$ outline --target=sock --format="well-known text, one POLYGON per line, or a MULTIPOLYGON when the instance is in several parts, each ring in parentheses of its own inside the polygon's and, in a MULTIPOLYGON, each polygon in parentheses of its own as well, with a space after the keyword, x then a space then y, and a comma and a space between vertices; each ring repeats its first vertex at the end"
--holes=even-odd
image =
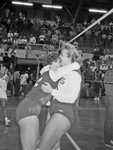
POLYGON ((5 121, 9 120, 7 119, 9 118, 5 117, 5 121))

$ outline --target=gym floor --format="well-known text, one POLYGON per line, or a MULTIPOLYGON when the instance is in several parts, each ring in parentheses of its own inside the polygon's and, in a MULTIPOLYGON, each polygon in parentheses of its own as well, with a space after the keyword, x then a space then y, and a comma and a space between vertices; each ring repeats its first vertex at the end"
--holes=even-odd
MULTIPOLYGON (((100 103, 95 103, 93 100, 93 98, 80 98, 80 108, 75 109, 75 120, 69 132, 68 132, 76 143, 80 148, 82 150, 109 150, 113 149, 104 145, 104 137, 103 139, 104 133, 103 128, 105 116, 105 110, 106 112, 105 105, 105 104, 103 100, 100 101, 100 103)), ((19 136, 19 129, 15 119, 15 111, 18 104, 21 101, 19 97, 14 97, 13 99, 8 101, 7 108, 9 119, 11 119, 12 124, 8 127, 7 128, 4 124, 4 120, 2 114, 2 110, 0 107, 0 150, 21 150, 21 146, 19 136)), ((76 150, 65 134, 62 138, 61 143, 61 150, 76 150)), ((40 115, 40 129, 41 135, 43 131, 45 126, 45 120, 47 113, 47 111, 45 107, 44 107, 40 115)))

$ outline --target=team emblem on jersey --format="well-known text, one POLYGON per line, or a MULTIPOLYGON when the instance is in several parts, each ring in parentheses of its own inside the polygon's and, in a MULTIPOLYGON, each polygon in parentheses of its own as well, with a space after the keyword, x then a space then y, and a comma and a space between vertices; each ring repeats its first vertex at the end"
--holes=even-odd
POLYGON ((60 81, 61 84, 64 84, 66 79, 64 78, 63 77, 60 81))

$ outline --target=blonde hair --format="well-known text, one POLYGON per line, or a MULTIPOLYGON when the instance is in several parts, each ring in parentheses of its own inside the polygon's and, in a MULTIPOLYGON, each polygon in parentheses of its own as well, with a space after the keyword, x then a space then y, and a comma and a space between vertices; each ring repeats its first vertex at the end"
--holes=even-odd
POLYGON ((75 49, 75 46, 71 44, 66 43, 61 49, 63 51, 65 48, 67 51, 67 57, 70 58, 71 58, 71 62, 73 63, 74 62, 78 62, 81 66, 82 58, 77 49, 76 47, 75 49))

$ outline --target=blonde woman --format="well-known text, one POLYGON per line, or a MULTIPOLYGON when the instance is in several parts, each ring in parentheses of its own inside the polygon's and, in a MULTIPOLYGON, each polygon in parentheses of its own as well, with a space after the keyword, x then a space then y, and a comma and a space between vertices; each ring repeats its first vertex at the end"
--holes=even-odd
MULTIPOLYGON (((37 150, 51 150, 53 148, 57 150, 60 150, 60 146, 59 142, 54 148, 55 145, 61 138, 70 128, 74 120, 74 104, 78 97, 80 92, 81 84, 81 76, 79 72, 80 71, 70 71, 69 73, 62 77, 59 81, 57 88, 55 89, 48 83, 43 84, 42 86, 42 90, 47 93, 50 93, 53 97, 51 101, 50 110, 50 117, 49 121, 46 126, 39 143, 38 148, 37 150)), ((68 66, 72 63, 78 61, 79 56, 78 52, 76 48, 70 44, 66 44, 62 49, 61 55, 60 58, 60 65, 63 66, 68 66)))
POLYGON ((10 125, 11 121, 8 119, 7 114, 6 106, 7 98, 6 90, 8 81, 8 78, 6 74, 7 74, 7 70, 5 66, 2 66, 0 70, 0 101, 3 113, 3 114, 5 121, 5 125, 8 126, 10 125))

